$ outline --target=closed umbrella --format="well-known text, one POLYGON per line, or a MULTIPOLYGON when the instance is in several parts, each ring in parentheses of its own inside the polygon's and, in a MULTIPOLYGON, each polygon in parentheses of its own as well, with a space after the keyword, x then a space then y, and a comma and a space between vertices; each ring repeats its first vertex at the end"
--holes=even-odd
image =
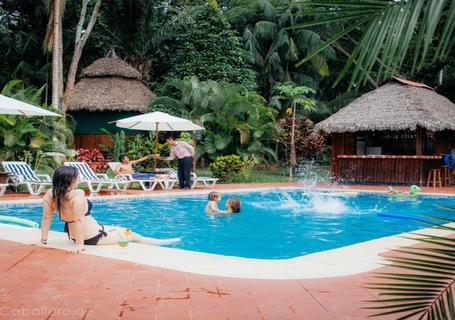
POLYGON ((0 94, 0 114, 16 115, 31 116, 61 116, 61 115, 32 105, 0 94))
POLYGON ((173 116, 166 113, 160 112, 152 112, 131 117, 115 121, 114 121, 117 127, 135 130, 155 131, 155 138, 156 146, 158 143, 158 131, 195 131, 204 130, 204 128, 191 122, 190 120, 173 116))

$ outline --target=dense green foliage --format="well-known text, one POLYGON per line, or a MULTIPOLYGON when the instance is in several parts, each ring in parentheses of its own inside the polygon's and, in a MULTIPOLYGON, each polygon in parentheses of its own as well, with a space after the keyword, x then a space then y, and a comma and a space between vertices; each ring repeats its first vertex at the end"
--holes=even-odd
MULTIPOLYGON (((207 163, 219 156, 238 154, 249 163, 283 162, 289 160, 290 136, 285 133, 289 128, 289 110, 297 122, 306 123, 308 118, 315 122, 322 120, 393 74, 427 83, 454 101, 455 67, 453 42, 455 1, 418 0, 330 1, 251 0, 178 0, 172 1, 148 0, 103 0, 95 25, 82 54, 79 70, 114 49, 116 54, 141 72, 144 81, 157 95, 150 103, 150 110, 158 110, 191 119, 206 128, 197 144, 198 156, 207 163), (299 102, 286 87, 290 82, 294 86, 311 88, 311 109, 299 102), (359 92, 348 91, 355 87, 359 92)), ((0 0, 0 87, 14 79, 21 79, 26 86, 43 87, 42 96, 45 102, 50 101, 51 53, 42 51, 48 20, 47 1, 13 0, 0 0)), ((65 1, 63 20, 63 73, 67 74, 73 51, 76 26, 82 5, 77 1, 65 1)), ((306 130, 296 128, 305 132, 304 136, 296 134, 296 159, 307 159, 310 150, 320 150, 319 139, 306 130), (309 141, 304 151, 298 148, 305 144, 309 141)), ((124 141, 136 141, 122 136, 112 136, 115 143, 111 150, 116 158, 119 153, 133 150, 136 158, 153 148, 144 136, 141 141, 148 149, 128 148, 124 141)), ((1 138, 9 143, 19 126, 11 122, 1 138)), ((39 122, 45 120, 33 119, 33 126, 40 127, 39 122)), ((33 139, 33 145, 40 139, 33 139)))
POLYGON ((251 58, 247 51, 244 49, 240 38, 231 30, 229 25, 219 10, 210 6, 206 6, 195 15, 193 23, 175 38, 175 49, 170 60, 170 71, 168 75, 170 77, 182 79, 186 77, 197 76, 201 81, 212 80, 227 83, 241 84, 254 89, 254 81, 252 72, 249 66, 251 58))
POLYGON ((196 123, 205 127, 203 139, 198 146, 198 156, 207 155, 211 160, 218 156, 236 153, 242 155, 252 155, 259 161, 268 160, 276 160, 276 155, 269 145, 276 140, 278 128, 275 122, 275 112, 264 104, 264 100, 256 93, 240 85, 234 84, 224 84, 213 81, 199 81, 196 77, 184 80, 174 79, 165 84, 178 95, 178 99, 166 96, 152 98, 150 106, 154 111, 156 106, 176 110, 178 115, 192 120, 196 123))
MULTIPOLYGON (((55 165, 52 156, 45 153, 50 152, 58 152, 68 156, 69 153, 67 146, 72 146, 73 140, 73 134, 66 121, 62 118, 57 119, 54 117, 29 117, 6 115, 0 115, 0 160, 5 160, 16 161, 20 160, 27 161, 35 167, 39 167, 47 171, 55 165)), ((32 87, 24 87, 23 83, 19 81, 12 81, 3 88, 1 94, 26 102, 37 105, 41 105, 43 91, 44 87, 39 89, 32 87)), ((48 106, 42 107, 50 109, 48 106)))
POLYGON ((225 182, 231 183, 234 178, 243 172, 245 166, 244 162, 240 156, 236 155, 228 155, 226 156, 222 156, 218 157, 210 164, 209 168, 213 175, 218 178, 225 182))

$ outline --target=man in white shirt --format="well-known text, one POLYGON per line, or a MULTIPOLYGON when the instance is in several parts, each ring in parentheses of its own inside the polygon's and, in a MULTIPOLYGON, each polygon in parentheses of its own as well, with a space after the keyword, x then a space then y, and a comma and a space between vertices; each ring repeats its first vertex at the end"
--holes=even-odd
POLYGON ((183 141, 175 141, 173 137, 169 137, 165 140, 171 147, 170 156, 165 160, 171 160, 178 159, 178 177, 179 181, 180 189, 190 189, 191 185, 191 173, 194 154, 194 148, 189 144, 183 141))

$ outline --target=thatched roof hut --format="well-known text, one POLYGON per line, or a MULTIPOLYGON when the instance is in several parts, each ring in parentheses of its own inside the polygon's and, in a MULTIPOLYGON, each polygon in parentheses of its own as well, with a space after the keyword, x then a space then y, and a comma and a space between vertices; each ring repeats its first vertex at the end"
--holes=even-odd
POLYGON ((141 80, 141 74, 126 62, 114 56, 99 59, 82 70, 80 80, 75 86, 68 103, 68 111, 76 122, 75 143, 77 148, 102 148, 111 144, 110 137, 103 133, 101 129, 106 129, 112 132, 117 132, 117 128, 109 122, 146 112, 148 111, 148 103, 153 94, 141 80))
POLYGON ((455 130, 455 104, 443 96, 439 95, 431 88, 425 85, 397 78, 396 78, 377 89, 363 95, 325 120, 316 125, 316 129, 329 133, 355 132, 362 131, 385 131, 414 130, 418 127, 432 131, 455 130))
POLYGON ((138 71, 122 60, 117 58, 100 58, 81 71, 81 80, 76 84, 68 104, 68 111, 79 111, 83 110, 90 111, 128 111, 147 112, 149 99, 154 95, 141 80, 141 75, 138 71))
POLYGON ((455 104, 446 98, 438 94, 431 88, 425 85, 398 78, 394 78, 379 88, 363 95, 325 120, 317 124, 315 128, 331 135, 332 147, 332 176, 339 181, 359 183, 410 184, 424 184, 427 178, 431 180, 429 174, 430 170, 437 170, 444 165, 441 155, 455 147, 455 104))

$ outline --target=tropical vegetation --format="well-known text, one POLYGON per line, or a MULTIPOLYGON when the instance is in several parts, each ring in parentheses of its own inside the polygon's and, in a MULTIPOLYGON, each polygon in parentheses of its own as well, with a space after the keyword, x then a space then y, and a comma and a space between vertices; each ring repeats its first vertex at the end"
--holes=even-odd
MULTIPOLYGON (((375 274, 379 281, 368 284, 368 288, 379 291, 379 299, 370 301, 367 308, 374 310, 373 316, 380 317, 388 315, 395 315, 401 319, 407 319, 411 318, 436 320, 443 319, 451 320, 455 319, 455 301, 454 297, 455 283, 455 265, 454 261, 455 243, 453 238, 437 234, 433 235, 425 234, 412 234, 411 239, 427 244, 424 246, 403 248, 394 250, 394 254, 386 258, 390 264, 390 270, 375 274)), ((451 233, 455 231, 453 224, 455 220, 432 217, 425 218, 425 223, 431 225, 435 228, 451 233)), ((447 207, 447 210, 455 211, 455 208, 447 207)))
MULTIPOLYGON (((22 160, 28 162, 35 168, 39 168, 44 171, 50 172, 55 165, 54 156, 57 153, 67 156, 71 156, 71 153, 67 146, 71 146, 73 142, 73 132, 70 125, 70 121, 66 121, 62 118, 56 120, 54 117, 22 117, 7 115, 0 115, 0 161, 22 160)), ((10 81, 2 90, 1 94, 7 96, 26 102, 37 105, 55 112, 53 108, 42 104, 42 94, 45 88, 25 87, 23 83, 19 80, 10 81)))
MULTIPOLYGON (((0 0, 0 87, 17 78, 25 90, 35 90, 41 104, 52 105, 65 113, 67 102, 80 70, 110 51, 140 71, 143 81, 157 94, 150 102, 150 111, 159 110, 190 119, 207 129, 195 136, 199 166, 206 167, 219 156, 238 155, 252 168, 260 168, 262 164, 289 164, 291 175, 296 164, 303 161, 327 159, 321 137, 311 131, 312 123, 322 120, 365 92, 374 88, 387 78, 395 75, 426 83, 455 101, 454 60, 455 0, 307 0, 303 1, 277 0, 190 0, 161 1, 129 0, 92 0, 74 1, 52 0, 34 3, 26 0, 0 0)), ((33 146, 40 145, 39 150, 65 152, 73 147, 69 132, 71 117, 67 116, 65 120, 55 122, 51 126, 62 125, 61 129, 45 129, 64 133, 67 138, 60 137, 53 147, 37 138, 29 139, 32 133, 12 134, 13 130, 20 130, 23 121, 10 116, 3 124, 2 143, 13 144, 13 137, 25 136, 4 157, 17 158, 24 146, 34 152, 33 146)), ((116 159, 121 152, 135 157, 157 148, 151 137, 109 132, 113 145, 100 147, 116 159), (145 144, 142 151, 138 146, 139 142, 145 144)), ((26 123, 40 122, 45 120, 33 119, 26 123)))

